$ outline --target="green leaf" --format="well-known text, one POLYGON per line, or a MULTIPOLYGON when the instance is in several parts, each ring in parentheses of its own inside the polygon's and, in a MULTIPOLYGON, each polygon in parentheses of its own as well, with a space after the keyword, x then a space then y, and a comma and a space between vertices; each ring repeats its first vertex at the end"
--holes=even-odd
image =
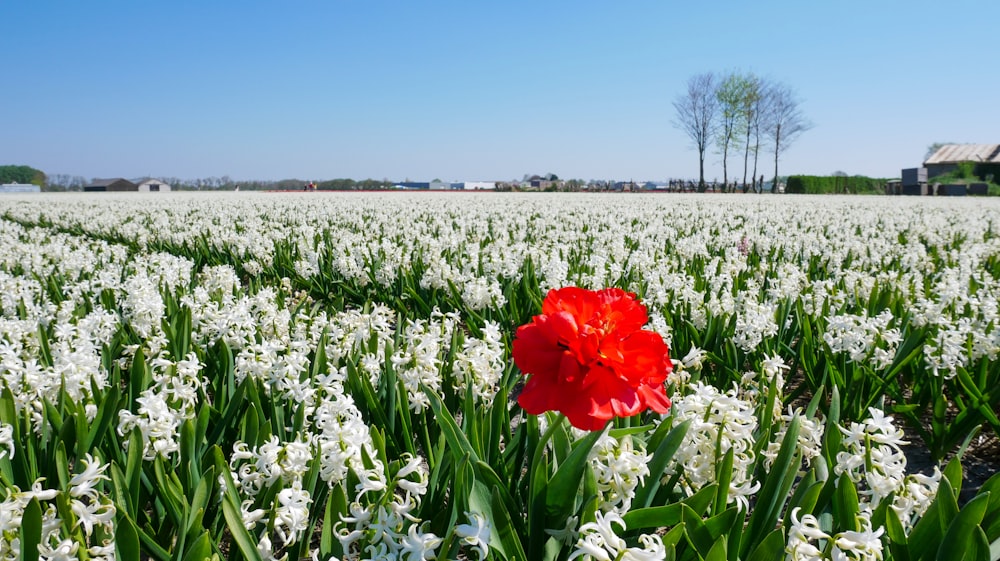
POLYGON ((510 514, 505 508, 497 490, 494 488, 491 501, 493 529, 496 534, 496 541, 492 535, 489 544, 502 553, 506 559, 512 561, 517 560, 528 561, 520 539, 514 529, 510 514))
POLYGON ((190 488, 196 485, 200 476, 198 468, 199 460, 196 450, 196 431, 194 422, 190 419, 185 419, 180 426, 180 440, 179 445, 181 461, 181 466, 179 472, 185 487, 190 488))
POLYGON ((789 424, 772 468, 768 474, 758 495, 758 501, 751 514, 748 522, 744 540, 741 544, 741 553, 745 554, 759 543, 776 527, 783 507, 789 496, 789 491, 796 477, 800 463, 800 458, 797 448, 797 441, 800 428, 800 418, 797 414, 789 424))
POLYGON ((715 541, 710 533, 701 517, 690 508, 682 503, 681 508, 681 520, 683 525, 686 529, 686 537, 689 543, 702 558, 706 557, 713 546, 715 541))
POLYGON ((727 561, 727 540, 725 535, 721 535, 715 542, 705 557, 705 561, 727 561))
POLYGON ((38 498, 32 498, 28 503, 23 511, 20 531, 21 559, 28 561, 36 561, 39 557, 39 545, 41 541, 42 527, 42 513, 38 498))
POLYGON ((956 496, 955 491, 945 478, 942 478, 939 487, 935 502, 938 507, 940 529, 942 536, 948 529, 950 524, 959 514, 959 509, 956 496))
POLYGON ((626 436, 630 436, 644 434, 655 426, 651 424, 650 424, 633 427, 628 427, 612 429, 608 431, 609 436, 618 440, 626 436))
POLYGON ((209 465, 202 475, 190 499, 189 518, 186 524, 187 532, 191 533, 195 531, 196 527, 200 526, 200 516, 196 514, 200 511, 203 515, 204 510, 207 509, 210 496, 210 487, 214 481, 215 465, 209 465))
POLYGON ((691 424, 690 419, 670 430, 667 436, 658 445, 649 462, 650 477, 637 490, 632 503, 638 507, 649 507, 659 487, 661 478, 669 463, 680 446, 691 424))
POLYGON ((833 510, 835 527, 841 531, 859 531, 857 517, 860 512, 860 505, 856 487, 854 483, 847 472, 843 472, 840 477, 837 484, 837 489, 834 495, 833 510))
POLYGON ((669 527, 680 523, 683 503, 675 503, 668 505, 631 510, 622 516, 628 530, 646 529, 650 528, 669 527))
POLYGON ((118 518, 115 529, 115 539, 116 555, 117 559, 140 559, 140 545, 138 533, 135 526, 130 517, 126 515, 118 518))
POLYGON ((424 392, 428 396, 432 410, 448 443, 456 461, 459 461, 466 453, 470 456, 472 463, 480 460, 471 444, 460 428, 452 415, 445 407, 439 396, 434 392, 424 387, 424 392))
POLYGON ((210 558, 212 553, 212 546, 210 537, 208 531, 203 531, 200 535, 191 545, 184 557, 184 561, 203 561, 210 558))
POLYGON ((1000 557, 1000 537, 989 544, 989 559, 992 561, 997 561, 1000 557))
POLYGON ((781 530, 777 529, 768 534, 758 545, 747 559, 747 561, 771 561, 783 559, 785 552, 785 542, 783 534, 781 530))
POLYGON ((116 462, 111 462, 110 467, 111 478, 112 498, 117 510, 126 512, 134 517, 136 508, 132 502, 132 498, 129 492, 127 481, 121 469, 116 462))
MULTIPOLYGON (((907 538, 909 550, 914 552, 914 559, 918 559, 920 555, 926 553, 930 555, 937 551, 944 532, 941 521, 939 500, 943 487, 951 487, 947 485, 939 485, 938 495, 924 514, 910 532, 907 538)), ((895 513, 887 513, 887 520, 895 513)))
POLYGON ((250 535, 243 522, 239 507, 234 505, 232 500, 227 497, 222 502, 223 512, 226 523, 234 541, 242 554, 249 561, 263 561, 256 547, 254 538, 250 535))
POLYGON ((348 507, 343 485, 337 484, 330 491, 325 509, 320 539, 320 558, 325 559, 332 557, 339 558, 344 554, 339 540, 335 538, 334 526, 339 520, 340 515, 347 512, 348 507))
POLYGON ((156 483, 157 496, 162 502, 174 524, 183 527, 186 517, 186 500, 183 494, 183 488, 175 483, 168 475, 162 458, 158 457, 154 460, 154 475, 156 483))
POLYGON ((227 463, 221 449, 217 445, 212 447, 211 452, 215 459, 216 469, 223 478, 224 491, 222 499, 223 514, 228 528, 237 546, 248 561, 263 561, 255 545, 256 541, 250 534, 244 525, 241 514, 239 497, 227 463))
POLYGON ((728 496, 733 473, 734 457, 734 450, 731 446, 724 456, 723 461, 716 466, 716 478, 718 482, 718 489, 712 513, 716 515, 724 511, 728 501, 728 496))
POLYGON ((139 499, 141 487, 143 456, 143 443, 140 429, 136 428, 131 431, 129 437, 128 452, 126 461, 125 474, 125 478, 131 499, 131 504, 133 508, 137 509, 139 505, 139 499))
POLYGON ((975 526, 970 546, 971 545, 970 561, 995 561, 996 558, 991 556, 991 546, 985 532, 981 526, 975 526))
POLYGON ((941 561, 946 561, 963 558, 968 553, 973 542, 974 533, 985 514, 989 499, 989 494, 978 496, 968 503, 953 519, 946 532, 938 550, 936 560, 941 561))
POLYGON ((955 457, 949 462, 943 471, 942 476, 943 474, 942 482, 946 483, 950 483, 953 491, 953 495, 957 496, 960 492, 962 487, 963 473, 962 467, 959 458, 955 457))
POLYGON ((97 414, 89 429, 86 436, 77 451, 77 457, 83 457, 84 454, 92 452, 95 442, 99 442, 103 440, 103 436, 108 429, 112 422, 118 418, 119 404, 121 396, 120 388, 112 386, 101 399, 97 414))
POLYGON ((601 437, 605 431, 593 431, 576 443, 570 454, 559 467, 548 483, 545 497, 547 528, 561 527, 573 512, 573 504, 579 493, 580 486, 585 470, 589 468, 588 456, 592 448, 601 437))
POLYGON ((791 511, 795 508, 801 508, 804 513, 813 513, 825 483, 821 481, 816 481, 814 470, 810 470, 797 484, 796 489, 792 495, 786 508, 785 524, 787 525, 790 521, 791 511))

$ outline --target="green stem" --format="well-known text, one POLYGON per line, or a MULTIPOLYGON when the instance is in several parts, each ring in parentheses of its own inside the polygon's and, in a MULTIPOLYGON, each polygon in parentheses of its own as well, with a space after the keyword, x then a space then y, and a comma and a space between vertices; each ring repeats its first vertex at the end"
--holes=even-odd
POLYGON ((529 481, 528 492, 529 506, 528 510, 529 522, 529 551, 536 551, 541 552, 541 545, 544 539, 544 520, 539 520, 532 503, 535 500, 545 500, 544 492, 539 492, 539 496, 535 497, 536 473, 538 466, 542 460, 547 442, 551 439, 557 428, 564 423, 565 415, 560 412, 553 423, 552 421, 536 444, 529 467, 529 481))

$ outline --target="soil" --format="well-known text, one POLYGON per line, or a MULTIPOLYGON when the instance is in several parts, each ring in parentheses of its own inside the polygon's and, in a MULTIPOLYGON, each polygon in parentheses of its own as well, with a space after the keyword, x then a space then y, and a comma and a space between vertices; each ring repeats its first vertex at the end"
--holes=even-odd
MULTIPOLYGON (((1000 438, 987 427, 971 441, 960 459, 963 472, 963 482, 958 499, 962 506, 975 497, 986 482, 1000 471, 1000 438)), ((905 438, 910 444, 902 447, 907 460, 907 473, 931 474, 935 465, 942 469, 957 455, 955 451, 949 452, 944 459, 939 462, 934 461, 930 452, 917 432, 897 415, 895 419, 904 432, 905 438)), ((794 372, 785 386, 786 394, 806 382, 801 372, 794 372)), ((808 389, 791 402, 791 406, 805 409, 812 397, 808 389)), ((924 428, 930 429, 930 417, 923 419, 924 428)), ((955 411, 948 411, 953 415, 955 411)))
MULTIPOLYGON (((959 497, 959 504, 963 505, 976 496, 985 482, 1000 471, 1000 438, 990 432, 975 436, 960 459, 963 470, 963 481, 959 497)), ((904 427, 907 439, 912 443, 904 447, 903 451, 907 458, 907 472, 912 473, 930 474, 938 463, 933 460, 927 448, 923 446, 919 436, 908 427, 904 427)), ((942 469, 957 455, 953 450, 939 463, 942 469)))

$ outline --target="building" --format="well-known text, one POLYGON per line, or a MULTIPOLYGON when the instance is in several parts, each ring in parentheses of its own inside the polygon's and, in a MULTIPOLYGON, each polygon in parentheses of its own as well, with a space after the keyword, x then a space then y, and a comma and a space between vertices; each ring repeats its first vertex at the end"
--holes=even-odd
POLYGON ((9 183, 7 184, 0 184, 0 193, 27 193, 31 192, 36 193, 41 191, 40 186, 32 184, 9 183))
POLYGON ((86 192, 134 192, 138 190, 138 186, 130 181, 122 178, 114 178, 112 179, 95 179, 91 184, 84 186, 83 190, 86 192))
POLYGON ((496 182, 472 182, 466 181, 463 186, 464 190, 496 190, 497 186, 496 182))
POLYGON ((407 190, 426 190, 430 189, 430 182, 415 182, 405 181, 394 184, 394 188, 398 189, 407 190))
POLYGON ((137 190, 140 192, 167 192, 171 191, 171 186, 163 181, 156 179, 147 179, 137 184, 137 190))
POLYGON ((974 163, 978 167, 986 165, 991 167, 995 166, 1000 167, 1000 144, 949 144, 939 147, 924 163, 928 180, 951 172, 957 169, 958 164, 967 162, 974 163))

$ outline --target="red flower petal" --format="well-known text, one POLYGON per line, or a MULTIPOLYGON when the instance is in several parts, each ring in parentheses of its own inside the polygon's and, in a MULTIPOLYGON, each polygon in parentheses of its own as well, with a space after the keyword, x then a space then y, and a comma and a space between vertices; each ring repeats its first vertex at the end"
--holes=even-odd
POLYGON ((671 369, 668 348, 659 335, 641 328, 648 320, 646 309, 633 295, 618 288, 591 291, 575 287, 549 290, 543 303, 542 314, 534 317, 532 322, 518 329, 512 352, 515 363, 529 378, 518 401, 528 413, 535 414, 550 410, 562 411, 574 426, 587 430, 600 430, 611 418, 635 415, 649 408, 665 414, 671 405, 663 384, 671 369))
POLYGON ((637 387, 637 392, 640 397, 648 408, 652 409, 656 412, 662 414, 668 413, 671 403, 666 393, 665 387, 662 384, 658 385, 644 384, 637 387))
POLYGON ((529 374, 555 373, 565 351, 549 340, 545 331, 535 324, 528 324, 518 329, 517 334, 512 346, 512 356, 515 363, 522 372, 529 374))
POLYGON ((558 410, 561 402, 559 398, 560 393, 553 377, 534 375, 529 378, 518 398, 518 403, 527 413, 535 415, 552 410, 558 410))

